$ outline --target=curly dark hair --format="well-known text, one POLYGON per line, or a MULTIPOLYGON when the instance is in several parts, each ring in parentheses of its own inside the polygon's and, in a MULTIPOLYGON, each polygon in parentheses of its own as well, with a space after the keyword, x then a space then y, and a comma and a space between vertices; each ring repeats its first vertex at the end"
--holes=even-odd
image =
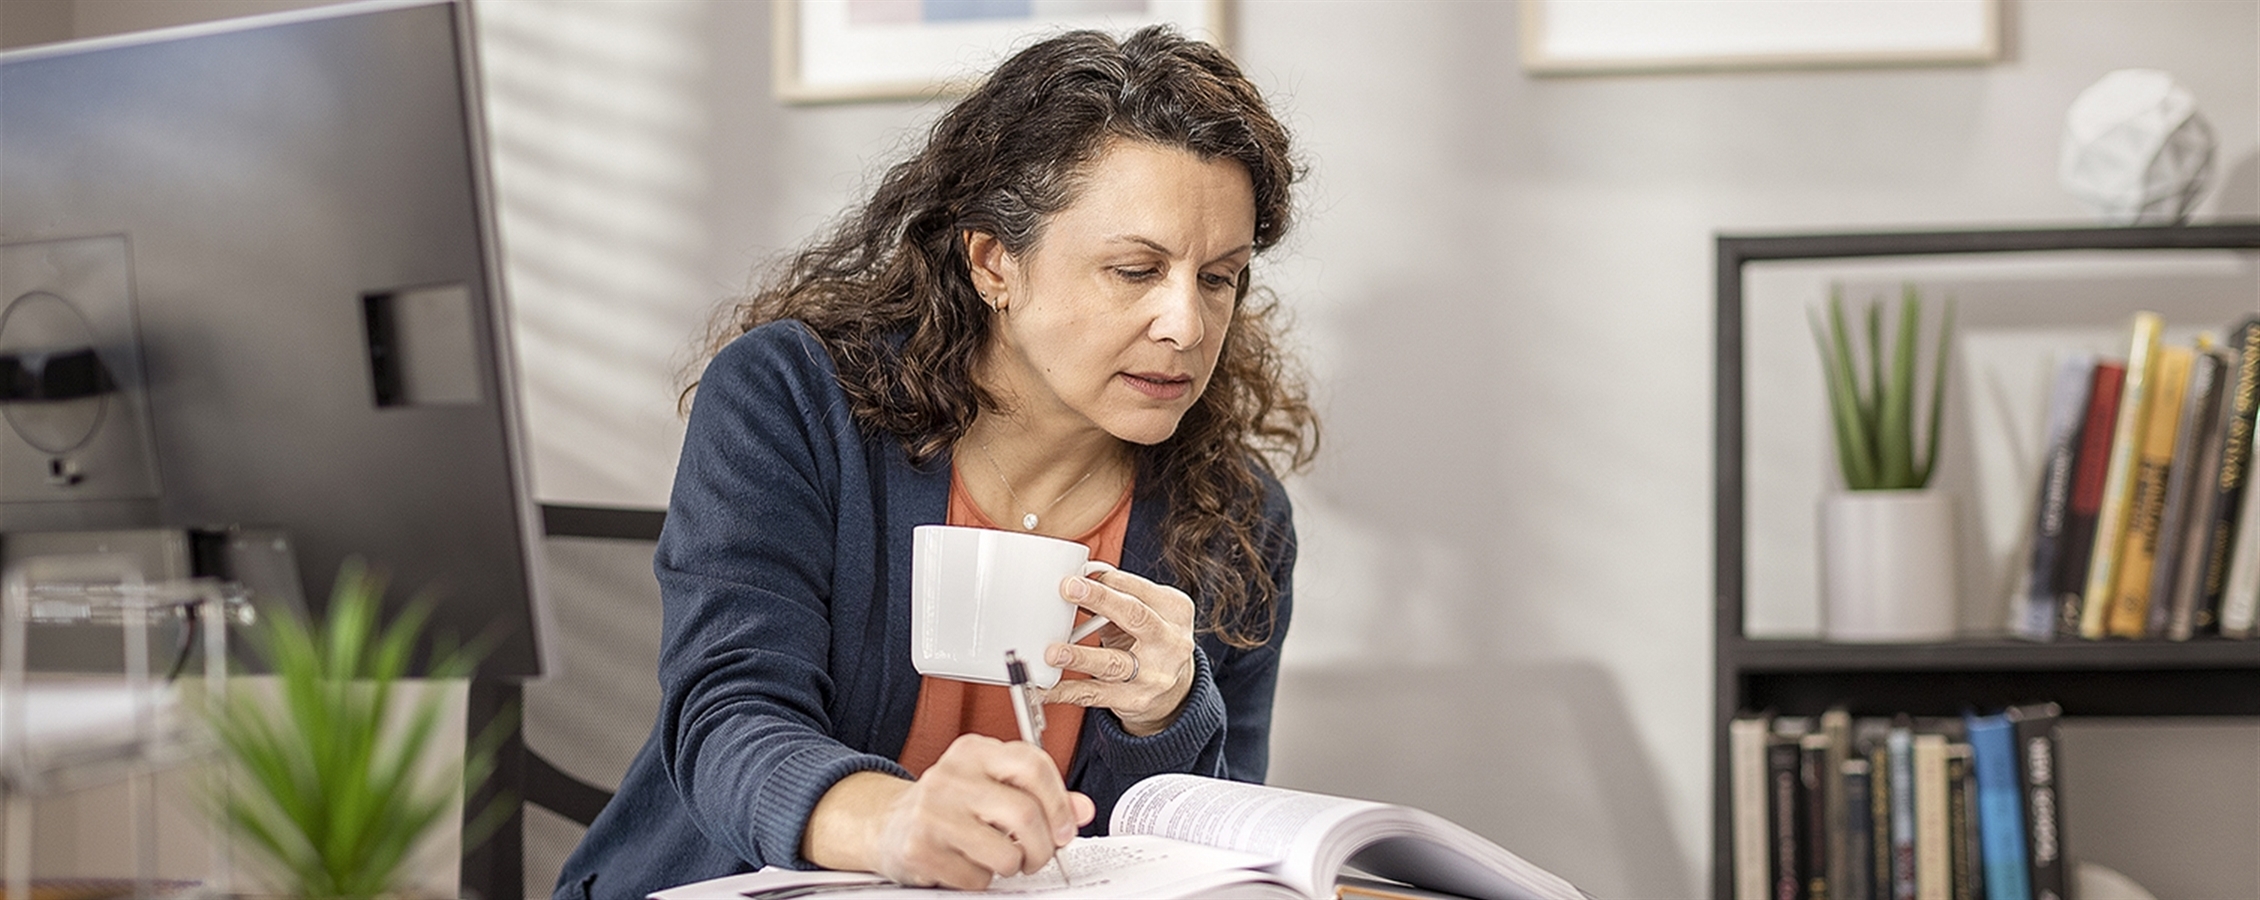
MULTIPOLYGON (((756 326, 782 318, 803 321, 827 347, 859 423, 901 439, 912 460, 925 463, 946 453, 982 411, 999 405, 972 377, 991 332, 991 310, 974 291, 962 235, 988 232, 1016 256, 1035 246, 1048 219, 1071 204, 1109 140, 1141 141, 1241 163, 1254 186, 1256 251, 1274 246, 1289 228, 1291 184, 1299 177, 1285 130, 1235 64, 1218 48, 1155 25, 1120 41, 1100 31, 1074 31, 1043 41, 1012 56, 935 124, 923 149, 890 169, 869 200, 789 261, 718 321, 709 352, 756 326)), ((1203 627, 1235 646, 1259 645, 1272 635, 1279 589, 1262 563, 1270 536, 1260 533, 1263 490, 1256 467, 1273 476, 1307 467, 1317 449, 1317 423, 1302 375, 1291 369, 1278 343, 1279 305, 1268 291, 1253 291, 1244 271, 1232 321, 1212 380, 1169 439, 1137 450, 1140 480, 1165 486, 1170 503, 1163 525, 1163 560, 1210 611, 1203 627)))

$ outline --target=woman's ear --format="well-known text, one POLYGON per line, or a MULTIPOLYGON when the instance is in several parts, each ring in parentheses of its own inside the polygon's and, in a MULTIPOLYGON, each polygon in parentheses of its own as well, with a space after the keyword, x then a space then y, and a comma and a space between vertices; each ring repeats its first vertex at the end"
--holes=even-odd
POLYGON ((967 230, 962 233, 966 255, 969 277, 975 289, 990 306, 1000 311, 1005 309, 1009 301, 1009 287, 1017 275, 1017 260, 994 235, 982 231, 967 230))

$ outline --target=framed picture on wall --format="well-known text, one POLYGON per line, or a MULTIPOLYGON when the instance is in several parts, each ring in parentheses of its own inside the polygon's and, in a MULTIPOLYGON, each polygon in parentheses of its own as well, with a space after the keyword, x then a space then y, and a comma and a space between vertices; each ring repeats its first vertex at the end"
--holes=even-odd
POLYGON ((1120 34, 1150 24, 1172 24, 1190 36, 1226 47, 1223 0, 775 0, 775 85, 779 98, 794 103, 923 98, 962 92, 1008 53, 1044 37, 1071 29, 1094 28, 1120 34))
POLYGON ((1998 59, 2001 51, 2001 0, 1550 0, 1521 0, 1521 48, 1525 70, 1544 75, 1743 69, 1985 64, 1998 59))

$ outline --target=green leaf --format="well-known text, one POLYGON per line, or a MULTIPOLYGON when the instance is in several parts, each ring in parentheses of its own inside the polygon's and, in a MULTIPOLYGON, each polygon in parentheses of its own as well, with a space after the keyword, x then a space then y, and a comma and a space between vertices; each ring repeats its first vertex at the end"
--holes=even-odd
POLYGON ((1878 448, 1882 488, 1907 488, 1914 481, 1913 438, 1913 404, 1915 369, 1920 319, 1920 302, 1910 286, 1902 300, 1899 312, 1899 325, 1894 340, 1889 386, 1883 396, 1878 448))
POLYGON ((1938 338, 1926 445, 1913 486, 1917 488, 1927 487, 1934 470, 1939 451, 1945 388, 1948 371, 1949 337, 1952 332, 1956 309, 1953 297, 1949 296, 1944 311, 1938 338))
POLYGON ((1868 454, 1869 441, 1866 427, 1861 413, 1843 320, 1840 295, 1832 295, 1829 306, 1830 336, 1825 336, 1817 319, 1812 323, 1816 342, 1821 354, 1842 474, 1849 488, 1861 489, 1871 485, 1876 477, 1873 458, 1868 454))

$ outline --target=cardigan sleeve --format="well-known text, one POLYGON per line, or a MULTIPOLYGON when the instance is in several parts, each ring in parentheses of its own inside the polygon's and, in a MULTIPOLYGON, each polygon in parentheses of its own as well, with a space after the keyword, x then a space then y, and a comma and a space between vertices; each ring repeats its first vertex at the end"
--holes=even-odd
POLYGON ((1194 684, 1177 719, 1164 730, 1145 737, 1130 735, 1111 711, 1094 709, 1086 715, 1081 740, 1091 749, 1081 752, 1069 786, 1092 797, 1099 809, 1084 834, 1105 834, 1114 801, 1133 784, 1151 775, 1176 772, 1261 783, 1267 774, 1269 736, 1281 648, 1292 614, 1292 575, 1297 551, 1290 504, 1281 485, 1266 475, 1263 515, 1266 530, 1261 543, 1268 551, 1263 563, 1277 590, 1277 607, 1265 640, 1252 648, 1236 648, 1207 633, 1196 637, 1194 684))
POLYGON ((841 480, 869 476, 842 458, 860 450, 839 445, 853 430, 843 403, 815 379, 831 379, 830 366, 792 355, 823 353, 812 337, 795 325, 758 329, 721 351, 702 376, 654 565, 662 590, 664 615, 659 742, 666 774, 696 826, 708 839, 750 863, 809 867, 798 846, 810 813, 826 789, 850 772, 873 770, 908 777, 886 757, 856 751, 837 739, 828 707, 839 689, 829 674, 834 567, 867 562, 840 557, 852 551, 837 541, 840 491, 858 488, 841 480))

